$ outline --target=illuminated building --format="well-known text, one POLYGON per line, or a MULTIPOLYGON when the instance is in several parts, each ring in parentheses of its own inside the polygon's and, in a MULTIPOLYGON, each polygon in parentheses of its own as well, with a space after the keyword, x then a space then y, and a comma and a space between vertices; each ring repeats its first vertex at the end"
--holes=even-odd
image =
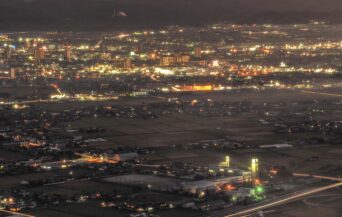
POLYGON ((45 46, 37 46, 35 52, 35 57, 36 61, 40 61, 45 59, 45 53, 47 49, 45 46))
POLYGON ((163 66, 170 66, 174 64, 175 62, 175 57, 173 56, 162 56, 160 60, 160 65, 163 66))
POLYGON ((4 58, 6 59, 10 59, 12 56, 13 50, 13 46, 9 45, 7 45, 4 53, 4 58))
POLYGON ((70 62, 71 62, 71 45, 70 47, 69 45, 65 47, 65 61, 70 62))
POLYGON ((285 62, 281 62, 280 65, 280 67, 284 68, 288 66, 287 65, 285 62))
POLYGON ((9 36, 5 34, 1 34, 0 37, 0 41, 8 41, 9 40, 9 36))
POLYGON ((8 68, 4 67, 6 68, 0 68, 0 79, 15 79, 16 77, 16 72, 14 68, 8 68))
POLYGON ((101 53, 99 59, 102 60, 107 61, 111 61, 112 58, 111 53, 101 53))
POLYGON ((27 39, 25 41, 25 49, 28 50, 31 48, 31 40, 27 39))
POLYGON ((189 63, 190 59, 190 56, 188 55, 182 55, 182 62, 185 63, 189 63))
POLYGON ((211 65, 213 66, 211 67, 218 67, 219 65, 219 61, 217 60, 213 60, 211 65))
POLYGON ((10 71, 10 75, 11 79, 15 79, 16 77, 16 72, 14 68, 11 68, 10 71))
POLYGON ((201 47, 196 47, 194 51, 194 56, 197 58, 201 58, 202 56, 202 51, 201 47))
POLYGON ((157 53, 153 51, 149 52, 147 54, 147 59, 150 60, 156 60, 157 58, 157 53))
POLYGON ((185 64, 189 63, 190 59, 190 56, 186 54, 179 54, 181 55, 176 55, 176 62, 180 64, 185 64))
POLYGON ((251 161, 251 170, 253 174, 253 176, 254 178, 258 176, 259 167, 259 163, 257 158, 253 158, 251 161))
POLYGON ((0 69, 0 79, 8 79, 9 77, 9 72, 8 71, 4 69, 5 70, 0 69))
POLYGON ((225 161, 221 162, 220 161, 220 166, 223 167, 230 167, 230 156, 226 155, 228 156, 225 156, 225 161))
POLYGON ((132 69, 132 63, 131 59, 127 58, 129 59, 125 59, 123 63, 123 67, 125 70, 129 70, 132 69))

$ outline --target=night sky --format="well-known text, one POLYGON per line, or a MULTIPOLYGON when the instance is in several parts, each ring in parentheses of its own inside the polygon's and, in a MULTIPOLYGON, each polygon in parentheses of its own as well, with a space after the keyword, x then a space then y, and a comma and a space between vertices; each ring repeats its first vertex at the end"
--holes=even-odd
POLYGON ((342 0, 0 0, 0 28, 12 30, 31 29, 83 29, 88 30, 111 29, 123 29, 160 26, 172 24, 191 25, 200 25, 220 21, 226 21, 240 23, 287 23, 304 22, 314 19, 322 19, 334 22, 341 22, 342 18, 342 13, 338 10, 342 10, 342 0), (129 17, 113 18, 113 13, 115 7, 117 11, 124 11, 129 17))

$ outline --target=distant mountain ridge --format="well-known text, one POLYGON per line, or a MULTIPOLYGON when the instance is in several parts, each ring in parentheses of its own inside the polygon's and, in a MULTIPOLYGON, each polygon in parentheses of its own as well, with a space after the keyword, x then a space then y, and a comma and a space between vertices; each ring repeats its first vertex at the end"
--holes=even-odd
POLYGON ((94 30, 107 30, 160 27, 166 25, 201 25, 214 22, 226 21, 237 23, 286 23, 307 22, 311 20, 322 20, 333 23, 342 23, 342 1, 338 0, 224 0, 0 0, 0 30, 11 30, 94 30), (119 18, 113 16, 114 9, 124 12, 128 16, 119 18))

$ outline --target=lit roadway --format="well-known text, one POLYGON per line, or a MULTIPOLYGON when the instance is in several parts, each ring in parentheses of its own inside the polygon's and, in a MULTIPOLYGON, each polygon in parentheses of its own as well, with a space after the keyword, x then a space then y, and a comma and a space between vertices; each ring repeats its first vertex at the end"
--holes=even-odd
POLYGON ((249 215, 259 211, 281 205, 298 200, 309 195, 315 194, 320 192, 338 187, 342 186, 342 182, 338 182, 338 183, 331 184, 326 186, 315 188, 299 192, 297 192, 282 196, 279 197, 274 199, 265 201, 260 203, 251 205, 246 207, 237 209, 221 211, 209 216, 212 217, 236 217, 249 215))
POLYGON ((310 94, 322 95, 327 96, 338 97, 342 97, 342 94, 329 93, 321 92, 307 91, 303 90, 302 92, 310 94))
POLYGON ((15 212, 4 210, 0 210, 0 214, 4 213, 9 214, 14 216, 23 217, 34 217, 36 216, 21 213, 15 212))
POLYGON ((302 177, 308 177, 324 180, 328 180, 333 181, 342 182, 342 178, 340 177, 332 177, 317 175, 308 174, 304 173, 293 173, 293 176, 302 177))

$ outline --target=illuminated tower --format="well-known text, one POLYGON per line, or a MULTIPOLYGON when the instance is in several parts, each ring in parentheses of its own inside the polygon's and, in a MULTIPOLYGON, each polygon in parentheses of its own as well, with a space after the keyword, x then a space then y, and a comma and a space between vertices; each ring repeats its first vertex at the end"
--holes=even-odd
POLYGON ((45 59, 45 55, 47 48, 44 46, 37 46, 35 52, 35 57, 36 61, 40 61, 45 59))
POLYGON ((194 56, 197 58, 201 58, 202 56, 202 51, 201 47, 196 47, 194 51, 194 56))
POLYGON ((123 66, 124 64, 123 68, 126 70, 130 70, 132 67, 132 63, 131 59, 128 58, 124 60, 124 62, 123 66))
POLYGON ((14 46, 12 45, 7 45, 5 49, 4 56, 5 59, 11 59, 14 48, 14 46))
POLYGON ((253 176, 255 179, 258 175, 259 167, 259 163, 257 158, 253 158, 251 161, 251 170, 253 174, 253 176))
POLYGON ((31 48, 32 44, 31 40, 27 38, 25 40, 25 49, 28 50, 31 48))
POLYGON ((65 58, 64 56, 65 61, 70 62, 71 62, 71 46, 69 45, 67 46, 65 46, 65 58))
POLYGON ((10 75, 11 79, 15 79, 16 77, 16 72, 14 68, 11 68, 10 71, 10 75))

